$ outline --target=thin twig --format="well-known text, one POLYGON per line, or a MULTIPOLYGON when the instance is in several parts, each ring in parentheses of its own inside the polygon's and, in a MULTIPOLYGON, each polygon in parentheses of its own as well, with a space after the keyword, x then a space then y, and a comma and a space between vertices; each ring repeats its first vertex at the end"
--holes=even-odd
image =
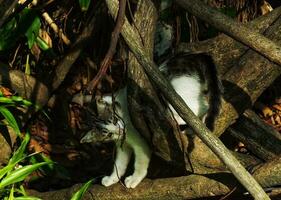
POLYGON ((53 30, 63 41, 66 45, 70 45, 71 43, 69 39, 67 37, 63 32, 63 30, 56 25, 56 24, 47 12, 44 12, 42 15, 42 16, 48 24, 53 30))
POLYGON ((125 12, 126 4, 126 0, 120 0, 119 9, 117 18, 116 25, 112 33, 111 39, 110 46, 106 54, 106 55, 101 64, 100 69, 98 73, 95 77, 88 85, 87 91, 93 91, 104 76, 106 74, 107 70, 111 65, 111 61, 116 50, 116 48, 118 40, 122 27, 124 23, 125 12))

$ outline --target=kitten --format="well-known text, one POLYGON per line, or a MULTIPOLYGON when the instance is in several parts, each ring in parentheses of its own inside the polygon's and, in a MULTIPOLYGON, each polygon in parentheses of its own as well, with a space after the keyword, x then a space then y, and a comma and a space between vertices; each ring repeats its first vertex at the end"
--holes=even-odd
MULTIPOLYGON (((110 95, 106 95, 96 101, 96 106, 98 114, 98 118, 103 118, 94 122, 95 127, 91 130, 81 139, 81 143, 88 142, 99 142, 116 141, 116 156, 113 171, 110 176, 104 176, 101 182, 104 186, 109 186, 119 181, 121 177, 125 174, 127 166, 130 160, 132 153, 135 155, 134 170, 133 174, 125 178, 125 186, 128 188, 135 188, 146 176, 151 154, 151 150, 146 142, 132 124, 128 111, 127 96, 127 86, 114 94, 114 98, 110 95), (113 108, 113 101, 114 103, 115 111, 113 108)), ((81 102, 81 96, 75 96, 74 102, 81 102)))
MULTIPOLYGON (((135 188, 146 176, 151 154, 151 150, 146 142, 132 124, 128 110, 127 97, 127 89, 126 87, 113 94, 114 98, 110 95, 106 95, 95 101, 98 115, 94 123, 93 121, 94 128, 85 135, 80 142, 95 142, 116 141, 116 156, 113 171, 110 176, 105 176, 102 180, 103 186, 109 186, 118 182, 121 177, 125 174, 127 166, 133 153, 135 154, 134 171, 132 175, 125 178, 125 186, 128 188, 135 188)), ((169 81, 176 91, 195 114, 205 122, 208 128, 213 129, 214 121, 219 112, 221 100, 222 87, 217 75, 216 69, 210 56, 203 54, 180 54, 172 58, 160 66, 162 73, 167 76, 169 81)), ((178 114, 170 104, 169 108, 172 112, 176 121, 181 127, 186 128, 186 123, 178 114)), ((76 95, 72 101, 81 103, 81 98, 86 98, 78 95, 76 95)))

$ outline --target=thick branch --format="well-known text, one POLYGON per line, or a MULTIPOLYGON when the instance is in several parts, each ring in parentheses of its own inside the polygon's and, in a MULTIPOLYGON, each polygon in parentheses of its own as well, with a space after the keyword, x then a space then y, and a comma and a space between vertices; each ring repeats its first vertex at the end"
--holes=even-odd
MULTIPOLYGON (((177 52, 208 52, 212 55, 215 62, 218 67, 219 74, 223 77, 232 66, 236 64, 236 62, 249 48, 241 43, 234 40, 230 37, 224 34, 220 34, 220 35, 214 38, 202 41, 191 43, 181 43, 178 47, 177 52)), ((281 7, 277 7, 271 12, 266 15, 261 16, 245 24, 248 28, 254 29, 260 33, 264 33, 281 15, 281 7)))
MULTIPOLYGON (((97 184, 90 188, 85 194, 83 198, 85 200, 136 200, 134 199, 143 200, 151 199, 172 200, 195 199, 199 198, 206 199, 210 197, 226 195, 228 193, 233 189, 240 190, 239 185, 231 174, 227 173, 219 173, 217 174, 212 174, 204 176, 198 175, 193 175, 180 177, 150 180, 148 179, 143 180, 135 189, 127 189, 119 183, 109 187, 105 187, 97 184)), ((55 200, 69 200, 74 192, 81 188, 82 184, 77 184, 70 188, 48 192, 41 193, 34 191, 29 191, 28 193, 37 197, 48 200, 50 199, 55 200)), ((270 181, 266 178, 268 175, 265 169, 270 169, 272 173, 275 169, 275 174, 278 174, 278 167, 280 167, 275 160, 276 165, 271 165, 271 163, 265 165, 255 172, 255 177, 264 184, 270 186, 270 181)), ((280 191, 276 194, 274 196, 280 195, 280 191)))
MULTIPOLYGON (((101 199, 114 200, 129 200, 140 199, 138 200, 147 199, 158 199, 171 200, 169 199, 177 200, 198 198, 202 198, 212 196, 217 196, 224 195, 232 189, 237 183, 230 174, 221 175, 217 174, 213 175, 221 180, 228 180, 228 183, 223 184, 223 183, 214 180, 214 179, 198 175, 192 175, 183 177, 160 179, 152 180, 146 179, 139 184, 134 190, 124 188, 121 184, 116 184, 112 186, 107 188, 103 186, 98 185, 94 185, 94 187, 91 187, 83 199, 88 200, 101 199)), ((42 199, 63 200, 70 199, 72 193, 78 190, 81 185, 76 185, 70 189, 52 192, 44 193, 37 193, 33 194, 42 199)))
MULTIPOLYGON (((267 59, 253 51, 254 50, 249 50, 240 58, 239 62, 230 69, 223 77, 223 81, 225 88, 226 92, 224 96, 225 102, 224 100, 221 112, 216 122, 215 135, 221 135, 225 131, 227 127, 234 123, 237 118, 246 110, 244 109, 250 108, 256 100, 269 85, 281 74, 281 69, 279 65, 274 64, 267 59)), ((265 35, 272 39, 272 40, 278 44, 280 44, 281 38, 281 17, 266 31, 265 35)))
POLYGON ((9 70, 9 66, 6 65, 2 63, 0 63, 0 84, 6 85, 8 86, 15 91, 19 93, 19 95, 25 98, 30 100, 34 103, 39 106, 44 106, 47 102, 49 96, 49 92, 47 87, 44 84, 37 80, 33 77, 26 74, 20 71, 16 70, 9 70))
POLYGON ((214 27, 237 40, 250 47, 256 51, 260 53, 270 60, 280 65, 281 65, 281 47, 274 42, 268 39, 259 33, 246 26, 241 23, 235 21, 229 17, 214 9, 208 6, 201 1, 191 0, 176 0, 181 6, 194 15, 207 22, 214 27))
MULTIPOLYGON (((181 97, 177 94, 173 88, 165 78, 160 72, 155 64, 144 51, 141 44, 140 44, 135 40, 136 34, 127 20, 126 19, 122 30, 122 34, 126 42, 140 63, 141 63, 150 79, 151 79, 162 92, 165 97, 171 104, 180 115, 191 127, 197 134, 203 142, 207 144, 218 157, 223 161, 236 177, 247 189, 256 199, 269 199, 269 198, 260 186, 255 180, 244 168, 236 159, 227 149, 221 141, 210 132, 202 122, 194 114, 187 106, 181 97)), ((116 18, 117 14, 118 6, 118 0, 111 1, 107 0, 106 2, 110 11, 112 15, 116 18)))
POLYGON ((226 132, 230 134, 246 145, 248 149, 260 158, 264 160, 269 161, 281 155, 281 144, 280 133, 270 126, 264 122, 251 110, 247 110, 237 121, 237 122, 227 129, 226 132))

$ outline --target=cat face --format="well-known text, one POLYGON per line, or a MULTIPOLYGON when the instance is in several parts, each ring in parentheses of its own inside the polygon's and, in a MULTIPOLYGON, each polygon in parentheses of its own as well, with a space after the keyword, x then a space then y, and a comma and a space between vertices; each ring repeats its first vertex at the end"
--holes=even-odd
POLYGON ((120 109, 120 104, 117 102, 113 100, 111 95, 107 95, 109 96, 104 96, 100 98, 96 98, 95 103, 97 113, 93 120, 92 125, 92 129, 86 133, 86 135, 82 138, 80 142, 83 143, 90 143, 88 142, 99 143, 105 142, 116 141, 124 137, 124 123, 118 114, 120 109), (113 104, 114 101, 114 105, 113 104))
POLYGON ((118 121, 114 123, 113 121, 101 122, 96 122, 94 127, 89 131, 86 134, 81 140, 80 142, 83 143, 90 143, 88 142, 98 143, 107 142, 116 141, 123 138, 124 136, 124 126, 122 121, 120 120, 118 120, 118 121))

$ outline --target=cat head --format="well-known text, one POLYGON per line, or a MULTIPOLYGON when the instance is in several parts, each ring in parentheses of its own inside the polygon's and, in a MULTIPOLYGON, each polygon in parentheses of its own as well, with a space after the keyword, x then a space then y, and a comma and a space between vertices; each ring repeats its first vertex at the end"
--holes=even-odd
POLYGON ((84 137, 79 141, 82 143, 99 143, 115 141, 122 140, 124 137, 124 123, 120 119, 114 122, 114 120, 106 121, 108 122, 102 121, 96 122, 94 123, 95 125, 91 130, 86 133, 84 137))

